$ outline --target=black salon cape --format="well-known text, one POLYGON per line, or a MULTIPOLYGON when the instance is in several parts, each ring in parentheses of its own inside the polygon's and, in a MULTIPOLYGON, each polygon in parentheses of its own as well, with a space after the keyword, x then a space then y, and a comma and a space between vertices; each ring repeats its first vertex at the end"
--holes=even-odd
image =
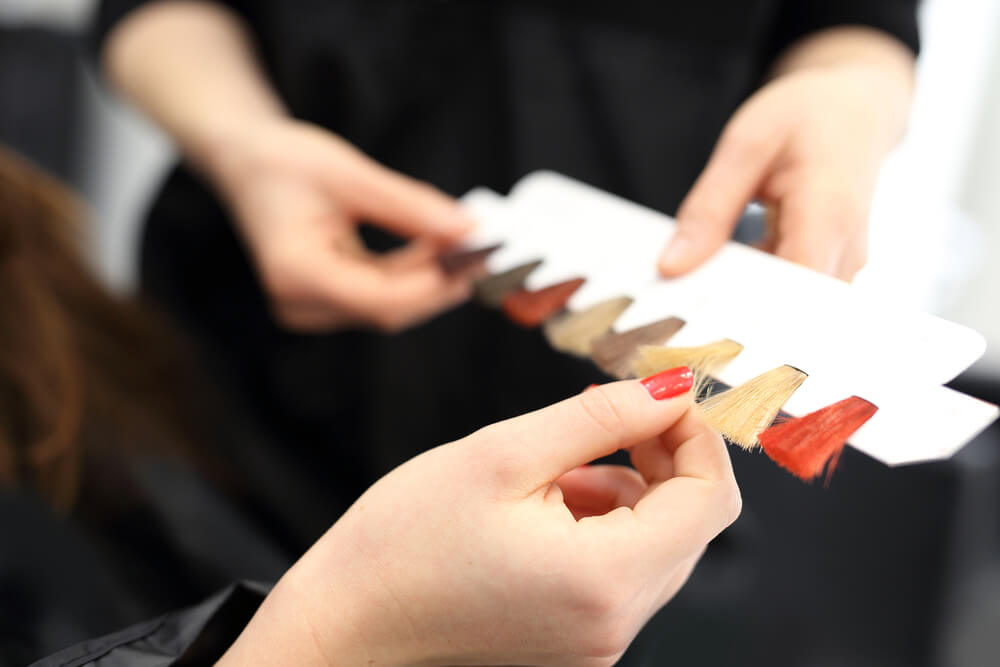
POLYGON ((0 488, 0 666, 24 665, 77 643, 201 601, 226 586, 244 579, 275 581, 293 564, 294 556, 283 553, 252 516, 187 463, 180 460, 146 456, 131 456, 121 453, 111 462, 102 462, 99 473, 85 476, 82 495, 70 516, 53 512, 39 497, 25 489, 0 488))
POLYGON ((88 640, 33 663, 30 667, 160 667, 188 665, 210 665, 219 659, 236 639, 268 592, 270 586, 254 582, 243 582, 231 586, 198 605, 164 615, 97 639, 88 640))

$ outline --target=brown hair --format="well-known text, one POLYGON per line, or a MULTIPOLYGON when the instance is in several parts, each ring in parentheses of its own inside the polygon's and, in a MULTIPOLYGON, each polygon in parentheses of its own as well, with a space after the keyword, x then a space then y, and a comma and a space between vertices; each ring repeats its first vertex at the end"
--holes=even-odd
POLYGON ((85 461, 93 454, 126 442, 185 442, 180 432, 187 417, 179 402, 187 384, 184 357, 163 321, 138 303, 114 298, 94 279, 78 253, 77 238, 83 207, 73 194, 26 161, 0 148, 0 485, 16 484, 33 487, 57 509, 68 510, 79 494, 85 461))

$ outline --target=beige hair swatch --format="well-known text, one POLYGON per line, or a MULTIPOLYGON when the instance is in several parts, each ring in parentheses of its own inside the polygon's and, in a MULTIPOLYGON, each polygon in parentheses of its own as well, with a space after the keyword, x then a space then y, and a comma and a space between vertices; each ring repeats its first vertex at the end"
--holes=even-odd
POLYGON ((567 312, 554 317, 544 326, 544 334, 552 347, 561 351, 586 357, 591 353, 593 341, 610 331, 615 320, 634 302, 631 297, 617 297, 594 305, 584 310, 576 312, 567 312))

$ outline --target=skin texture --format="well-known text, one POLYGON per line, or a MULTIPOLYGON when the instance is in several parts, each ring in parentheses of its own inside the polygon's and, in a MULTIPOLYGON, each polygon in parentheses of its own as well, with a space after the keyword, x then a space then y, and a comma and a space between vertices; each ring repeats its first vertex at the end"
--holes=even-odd
POLYGON ((280 582, 220 664, 383 665, 613 665, 648 619, 681 588, 708 542, 738 517, 741 502, 724 442, 699 419, 688 394, 656 402, 636 380, 596 387, 548 408, 491 426, 411 460, 375 484, 280 582), (621 448, 629 448, 635 468, 582 465, 621 448))
POLYGON ((868 218, 878 171, 885 156, 903 135, 912 94, 913 56, 905 46, 881 32, 863 28, 839 28, 819 32, 793 46, 777 61, 772 79, 742 105, 727 124, 708 163, 677 212, 678 231, 661 258, 659 268, 666 277, 681 275, 700 265, 728 240, 746 205, 756 198, 769 207, 768 231, 759 244, 763 250, 848 281, 866 264, 868 218))

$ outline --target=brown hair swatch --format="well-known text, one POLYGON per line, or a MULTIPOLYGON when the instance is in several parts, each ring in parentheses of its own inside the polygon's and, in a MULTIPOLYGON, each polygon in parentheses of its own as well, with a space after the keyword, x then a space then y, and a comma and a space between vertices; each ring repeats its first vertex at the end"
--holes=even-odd
POLYGON ((487 306, 498 307, 502 304, 504 298, 510 293, 521 288, 529 275, 542 264, 543 260, 538 259, 518 266, 498 274, 487 276, 476 281, 475 286, 476 299, 487 306))
POLYGON ((460 274, 482 265, 489 256, 502 247, 503 243, 497 243, 489 246, 471 249, 460 249, 447 251, 438 256, 438 261, 443 270, 450 275, 460 274))
POLYGON ((642 345, 662 345, 675 335, 686 323, 681 319, 671 317, 621 333, 609 333, 591 342, 591 356, 596 365, 608 375, 620 379, 631 377, 632 371, 632 363, 637 353, 638 347, 642 345))

